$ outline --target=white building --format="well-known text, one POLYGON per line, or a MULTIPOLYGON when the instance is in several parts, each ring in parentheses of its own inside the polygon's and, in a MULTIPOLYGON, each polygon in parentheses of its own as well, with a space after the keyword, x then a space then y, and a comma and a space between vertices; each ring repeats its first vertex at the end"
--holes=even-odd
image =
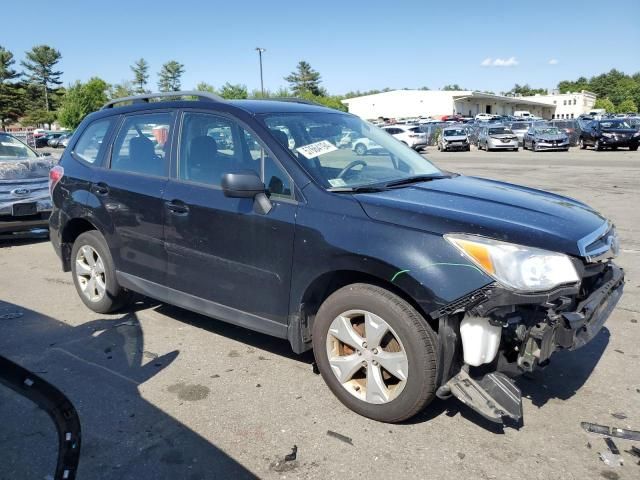
POLYGON ((479 113, 485 113, 503 115, 513 115, 515 111, 527 110, 533 115, 545 118, 551 118, 554 113, 554 107, 551 103, 539 100, 535 97, 509 97, 474 91, 407 90, 396 90, 381 93, 342 100, 348 107, 349 112, 365 119, 373 120, 379 117, 392 118, 429 117, 437 118, 447 115, 459 114, 465 116, 474 116, 479 113))
POLYGON ((596 94, 585 90, 580 92, 560 94, 555 92, 550 95, 535 95, 532 97, 522 97, 524 98, 531 99, 549 104, 554 106, 554 110, 552 114, 552 118, 566 119, 569 118, 577 118, 582 114, 588 114, 594 107, 597 98, 596 94))

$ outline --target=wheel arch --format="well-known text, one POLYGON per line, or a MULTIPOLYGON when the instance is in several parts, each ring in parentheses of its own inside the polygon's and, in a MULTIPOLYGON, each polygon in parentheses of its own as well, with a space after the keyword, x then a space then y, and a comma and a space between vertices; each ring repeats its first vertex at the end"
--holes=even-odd
POLYGON ((77 217, 67 221, 61 233, 61 253, 63 266, 63 270, 66 272, 71 270, 71 253, 74 243, 78 236, 85 232, 93 230, 100 231, 95 224, 85 217, 77 217))

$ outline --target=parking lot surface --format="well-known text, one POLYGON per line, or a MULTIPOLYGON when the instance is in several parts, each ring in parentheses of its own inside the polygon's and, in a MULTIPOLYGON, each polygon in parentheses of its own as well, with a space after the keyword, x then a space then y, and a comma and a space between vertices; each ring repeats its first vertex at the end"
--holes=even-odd
MULTIPOLYGON (((597 455, 606 449, 603 439, 584 433, 579 424, 584 421, 640 430, 640 190, 640 152, 597 152, 572 149, 569 153, 481 152, 440 153, 430 147, 427 156, 444 169, 542 188, 589 203, 614 221, 621 236, 622 250, 618 262, 628 274, 624 297, 601 333, 583 349, 554 355, 550 368, 517 382, 524 395, 524 425, 519 429, 495 427, 455 400, 437 401, 417 417, 402 425, 381 424, 358 416, 342 406, 312 369, 313 355, 293 355, 287 342, 237 328, 173 307, 142 301, 131 310, 118 315, 98 315, 85 308, 75 292, 70 275, 62 272, 49 242, 34 240, 0 242, 0 353, 28 368, 63 390, 80 413, 83 435, 79 479, 117 479, 302 478, 408 478, 529 479, 640 478, 640 464, 626 453, 632 442, 615 440, 625 460, 624 467, 607 467, 597 455), (297 459, 282 462, 296 444, 297 459), (327 435, 330 430, 350 439, 327 435)), ((55 433, 44 412, 0 386, 0 479, 46 478, 56 461, 55 433)))

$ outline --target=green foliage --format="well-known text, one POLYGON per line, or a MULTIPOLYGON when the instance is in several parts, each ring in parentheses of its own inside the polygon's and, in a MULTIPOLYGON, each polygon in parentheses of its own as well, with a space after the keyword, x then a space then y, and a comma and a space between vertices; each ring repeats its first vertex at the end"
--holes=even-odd
POLYGON ((126 97, 130 96, 135 95, 140 92, 136 86, 135 86, 133 82, 125 80, 118 84, 111 85, 108 89, 108 95, 109 99, 114 99, 126 97))
POLYGON ((228 99, 248 99, 248 93, 246 85, 238 84, 231 84, 228 82, 222 86, 219 93, 223 98, 228 99))
POLYGON ((134 75, 133 83, 135 84, 135 94, 142 94, 147 93, 146 87, 149 77, 149 65, 144 58, 140 58, 134 62, 134 64, 130 66, 130 68, 134 75))
POLYGON ((298 96, 301 98, 312 101, 333 109, 343 111, 347 111, 347 106, 340 101, 344 98, 340 96, 315 95, 309 92, 306 92, 298 96))
POLYGON ((61 53, 48 45, 38 45, 25 53, 26 59, 20 63, 25 68, 29 83, 41 85, 44 92, 44 109, 50 112, 49 91, 51 85, 59 85, 62 83, 60 79, 62 71, 55 70, 55 67, 62 57, 61 53))
POLYGON ((21 103, 18 89, 16 85, 8 82, 19 77, 19 73, 15 69, 11 68, 15 61, 11 52, 0 46, 0 128, 4 129, 5 125, 18 119, 21 112, 21 103))
POLYGON ((638 110, 637 106, 634 102, 634 101, 630 99, 627 99, 623 101, 617 106, 617 112, 620 113, 627 113, 634 112, 632 113, 638 112, 638 110))
POLYGON ((615 105, 619 106, 627 100, 631 100, 636 106, 640 104, 640 72, 632 75, 629 75, 615 69, 613 69, 608 72, 589 78, 581 77, 574 81, 560 81, 557 88, 563 93, 585 90, 595 93, 599 99, 608 99, 615 105))
POLYGON ((158 74, 159 79, 158 82, 158 87, 161 92, 179 91, 181 88, 181 78, 184 73, 184 65, 174 60, 172 60, 167 62, 163 65, 161 70, 158 74))
POLYGON ((6 81, 15 79, 20 75, 16 70, 11 68, 15 61, 11 52, 0 46, 0 84, 2 84, 6 81))
POLYGON ((447 91, 457 91, 466 90, 457 84, 449 84, 451 85, 446 85, 440 90, 447 91))
POLYGON ((321 77, 320 73, 312 69, 309 63, 305 61, 300 61, 297 66, 295 71, 283 79, 290 83, 291 89, 294 95, 298 96, 306 93, 310 93, 314 95, 321 95, 324 93, 320 86, 321 81, 321 77))
POLYGON ((615 106, 612 101, 608 98, 597 98, 593 108, 600 109, 605 109, 607 113, 615 113, 616 109, 615 106))
POLYGON ((517 96, 515 95, 528 96, 532 96, 536 94, 547 95, 547 90, 543 88, 532 88, 527 84, 521 85, 516 83, 512 89, 505 94, 510 95, 517 96))
POLYGON ((86 83, 82 83, 78 81, 73 85, 69 87, 65 96, 58 114, 58 119, 62 126, 74 129, 78 126, 85 116, 94 111, 98 110, 108 99, 107 93, 109 86, 105 81, 97 77, 93 77, 86 83))
POLYGON ((43 109, 39 109, 30 111, 26 116, 21 119, 21 122, 25 125, 34 125, 40 127, 42 127, 46 125, 49 126, 56 120, 56 113, 51 111, 47 111, 43 109))
POLYGON ((205 82, 200 82, 196 85, 195 89, 196 91, 212 93, 217 93, 215 88, 211 85, 205 82))
MULTIPOLYGON (((394 90, 392 89, 387 87, 381 90, 374 89, 366 91, 359 91, 359 90, 347 92, 343 97, 343 98, 347 99, 357 97, 371 95, 388 92, 394 90)), ((428 90, 427 86, 422 88, 428 90)))

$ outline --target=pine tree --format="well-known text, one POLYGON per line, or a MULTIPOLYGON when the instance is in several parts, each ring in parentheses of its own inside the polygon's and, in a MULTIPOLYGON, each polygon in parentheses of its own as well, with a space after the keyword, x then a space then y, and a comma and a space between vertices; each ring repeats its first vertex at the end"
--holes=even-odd
POLYGON ((321 78, 320 73, 312 69, 309 63, 305 61, 300 61, 297 66, 295 71, 283 79, 290 83, 294 95, 299 96, 305 93, 310 93, 314 95, 321 95, 324 93, 320 86, 321 78))
POLYGON ((56 65, 62 57, 59 51, 46 45, 39 45, 33 47, 30 51, 26 52, 26 60, 20 62, 25 69, 30 83, 41 85, 44 90, 44 103, 45 111, 50 112, 49 94, 50 86, 62 84, 60 79, 62 72, 54 69, 56 65))
POLYGON ((174 60, 172 60, 165 63, 158 75, 159 79, 158 84, 159 90, 163 92, 179 91, 181 87, 181 77, 184 73, 184 65, 174 60))
POLYGON ((149 69, 149 65, 144 58, 140 58, 134 62, 134 64, 130 66, 131 69, 134 74, 134 78, 133 82, 136 86, 135 93, 142 94, 147 92, 146 87, 149 77, 148 71, 149 69))

